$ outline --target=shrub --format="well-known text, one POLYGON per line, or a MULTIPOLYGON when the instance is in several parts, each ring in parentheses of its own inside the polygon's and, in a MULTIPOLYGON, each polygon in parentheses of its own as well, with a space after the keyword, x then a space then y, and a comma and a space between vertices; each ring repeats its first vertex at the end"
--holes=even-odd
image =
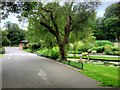
POLYGON ((4 54, 5 53, 5 49, 6 48, 2 47, 0 49, 0 54, 4 54))
POLYGON ((51 57, 54 59, 58 59, 59 57, 59 47, 56 46, 52 48, 51 53, 51 57))
POLYGON ((112 50, 115 51, 120 51, 120 48, 118 47, 112 47, 112 50))
POLYGON ((95 50, 91 51, 93 54, 97 54, 95 53, 98 51, 95 50))
POLYGON ((26 52, 32 52, 32 50, 30 49, 25 49, 26 52))
POLYGON ((28 47, 24 45, 23 48, 23 49, 27 49, 28 47))
POLYGON ((42 46, 40 44, 36 43, 30 43, 28 47, 29 48, 33 50, 36 49, 38 49, 42 46))
POLYGON ((120 56, 120 52, 119 51, 115 51, 114 50, 113 55, 117 55, 120 56))
POLYGON ((104 53, 108 55, 120 55, 120 48, 111 46, 109 45, 107 45, 103 48, 105 48, 105 52, 104 53))
POLYGON ((46 56, 50 56, 51 54, 51 50, 46 48, 46 49, 41 50, 41 54, 45 55, 46 56))
POLYGON ((98 53, 103 53, 104 51, 104 47, 102 46, 98 46, 100 47, 95 47, 91 50, 94 50, 98 53))
POLYGON ((97 46, 103 46, 108 45, 113 46, 113 43, 107 40, 97 40, 96 43, 97 46))

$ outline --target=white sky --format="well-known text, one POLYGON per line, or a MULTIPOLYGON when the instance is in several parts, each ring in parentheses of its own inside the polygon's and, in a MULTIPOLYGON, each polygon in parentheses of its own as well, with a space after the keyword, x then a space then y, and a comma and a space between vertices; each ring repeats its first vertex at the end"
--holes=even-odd
MULTIPOLYGON (((16 17, 16 15, 14 14, 10 14, 6 20, 1 20, 1 21, 0 25, 2 29, 3 27, 5 22, 10 21, 10 22, 19 24, 20 28, 27 30, 28 23, 20 23, 16 17)), ((107 7, 116 2, 120 1, 120 0, 105 0, 107 1, 102 0, 102 5, 100 5, 97 9, 97 17, 102 17, 105 11, 106 7, 107 7)), ((76 1, 80 1, 79 0, 76 0, 76 1)), ((84 0, 80 0, 81 1, 82 1, 84 0)))

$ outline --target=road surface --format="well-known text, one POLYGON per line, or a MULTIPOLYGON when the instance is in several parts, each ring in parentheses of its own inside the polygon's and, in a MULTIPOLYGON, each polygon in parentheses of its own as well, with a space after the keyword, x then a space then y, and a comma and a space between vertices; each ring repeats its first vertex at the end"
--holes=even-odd
POLYGON ((3 58, 2 61, 2 88, 98 88, 100 87, 98 82, 82 74, 76 70, 65 65, 57 62, 55 62, 49 59, 42 57, 35 55, 37 54, 28 53, 18 49, 17 47, 7 47, 6 49, 6 53, 3 58))

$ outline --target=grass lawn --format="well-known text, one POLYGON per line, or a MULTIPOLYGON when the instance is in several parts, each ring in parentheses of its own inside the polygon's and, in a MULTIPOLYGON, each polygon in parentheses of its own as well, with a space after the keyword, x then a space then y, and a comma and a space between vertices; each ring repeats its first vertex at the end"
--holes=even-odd
POLYGON ((29 49, 22 49, 26 52, 31 52, 31 50, 29 49))
MULTIPOLYGON (((90 56, 90 59, 93 60, 110 60, 115 61, 113 60, 120 61, 120 59, 117 57, 111 57, 99 56, 90 56)), ((66 56, 69 58, 73 58, 75 56, 66 56)), ((87 59, 87 57, 85 56, 83 56, 83 59, 87 59)), ((75 57, 79 59, 80 57, 81 56, 77 56, 75 57)))
MULTIPOLYGON (((118 68, 116 67, 112 67, 99 65, 89 64, 84 64, 84 69, 80 71, 82 73, 98 81, 102 83, 101 85, 103 86, 107 86, 118 87, 119 86, 120 88, 120 83, 118 85, 118 68)), ((119 81, 120 82, 120 78, 119 81)))
POLYGON ((0 57, 4 56, 2 55, 4 54, 0 54, 0 57))

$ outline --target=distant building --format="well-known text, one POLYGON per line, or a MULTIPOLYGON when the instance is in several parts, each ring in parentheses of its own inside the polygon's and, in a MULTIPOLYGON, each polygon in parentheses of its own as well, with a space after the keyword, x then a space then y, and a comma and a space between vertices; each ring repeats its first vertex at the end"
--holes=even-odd
POLYGON ((30 43, 26 40, 23 40, 19 42, 19 49, 21 49, 22 51, 23 47, 28 47, 28 43, 30 43))

